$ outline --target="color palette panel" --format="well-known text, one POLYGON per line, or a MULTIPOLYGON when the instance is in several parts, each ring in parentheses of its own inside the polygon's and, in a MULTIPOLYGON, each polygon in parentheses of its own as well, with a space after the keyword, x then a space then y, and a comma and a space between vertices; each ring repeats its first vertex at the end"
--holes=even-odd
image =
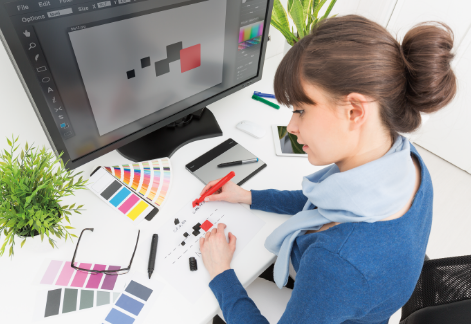
POLYGON ((149 288, 145 286, 134 281, 131 281, 127 287, 126 287, 125 291, 143 300, 147 301, 152 293, 152 289, 149 288))
POLYGON ((169 190, 171 179, 171 168, 170 161, 167 157, 152 161, 146 161, 130 165, 128 164, 109 167, 104 168, 117 179, 121 181, 121 174, 125 173, 122 180, 124 184, 128 185, 131 190, 136 192, 136 194, 148 199, 154 206, 161 207, 164 202, 169 190))
MULTIPOLYGON (((144 308, 152 301, 151 296, 154 290, 148 287, 144 284, 140 283, 135 280, 131 280, 123 293, 119 296, 111 310, 107 315, 105 319, 108 322, 112 324, 125 324, 132 323, 138 319, 142 320, 145 315, 144 308)), ((143 277, 144 282, 151 284, 147 279, 143 277)), ((158 297, 154 293, 153 297, 158 297)))
MULTIPOLYGON (((71 286, 74 287, 83 287, 84 284, 86 280, 89 275, 89 273, 80 271, 76 271, 76 273, 73 280, 72 281, 71 286)), ((92 264, 84 263, 82 263, 78 265, 79 268, 88 269, 86 270, 91 269, 92 264)))
MULTIPOLYGON (((90 273, 79 271, 77 271, 71 267, 71 262, 67 262, 56 260, 52 260, 42 268, 46 268, 42 274, 40 284, 44 284, 60 286, 81 288, 94 289, 114 290, 119 276, 117 275, 105 275, 101 273, 90 273)), ((121 266, 111 266, 99 264, 93 264, 82 263, 77 266, 85 269, 104 270, 119 270, 121 266)))
POLYGON ((141 182, 147 178, 149 182, 145 184, 148 186, 150 182, 150 170, 149 171, 149 177, 141 178, 140 164, 135 164, 127 167, 125 166, 122 168, 129 171, 129 177, 125 177, 130 181, 134 189, 126 186, 120 181, 111 175, 115 167, 109 168, 100 168, 90 178, 91 184, 87 186, 98 195, 121 213, 125 215, 132 221, 140 221, 147 216, 151 217, 157 213, 158 209, 145 201, 145 200, 138 196, 139 194, 135 189, 141 187, 141 182), (136 178, 132 177, 136 174, 136 178), (131 168, 137 168, 135 170, 131 168))
POLYGON ((62 305, 62 313, 66 313, 76 311, 77 307, 78 289, 75 289, 65 288, 64 293, 64 297, 62 305))
POLYGON ((44 310, 41 316, 41 318, 74 312, 99 306, 108 305, 111 303, 110 292, 106 292, 93 290, 89 290, 70 288, 57 288, 59 289, 49 290, 43 295, 45 299, 42 299, 41 304, 44 310))
POLYGON ((126 295, 122 294, 120 298, 117 300, 116 305, 117 306, 137 316, 143 308, 144 304, 141 302, 126 295))
POLYGON ((50 262, 50 263, 40 283, 43 284, 53 284, 55 278, 61 267, 63 262, 61 261, 54 260, 50 262))
POLYGON ((49 291, 48 291, 44 317, 47 317, 59 314, 60 304, 61 299, 62 289, 57 289, 49 291))
MULTIPOLYGON (((105 278, 101 287, 101 289, 109 290, 113 290, 113 289, 118 278, 118 275, 108 274, 106 274, 105 278)), ((109 266, 108 270, 118 270, 121 268, 118 266, 109 266)))
MULTIPOLYGON (((63 286, 68 286, 71 279, 75 272, 75 269, 71 267, 71 262, 65 262, 65 264, 63 267, 58 279, 57 278, 56 285, 63 286)), ((59 261, 62 262, 64 261, 59 261)))
MULTIPOLYGON (((86 288, 96 289, 100 286, 99 285, 101 282, 103 275, 102 273, 90 273, 90 277, 87 283, 86 288)), ((93 268, 93 270, 96 270, 101 271, 106 270, 106 265, 96 264, 95 264, 93 268)))
POLYGON ((255 37, 260 36, 263 34, 263 28, 264 24, 263 21, 259 22, 240 28, 239 35, 239 43, 241 43, 255 37))
POLYGON ((106 321, 112 324, 131 324, 133 323, 135 319, 123 313, 118 310, 113 308, 107 316, 106 321))
POLYGON ((170 167, 168 159, 167 161, 163 161, 162 165, 163 167, 163 181, 161 189, 158 197, 155 202, 159 207, 163 204, 164 200, 167 195, 170 185, 171 176, 171 172, 170 167))

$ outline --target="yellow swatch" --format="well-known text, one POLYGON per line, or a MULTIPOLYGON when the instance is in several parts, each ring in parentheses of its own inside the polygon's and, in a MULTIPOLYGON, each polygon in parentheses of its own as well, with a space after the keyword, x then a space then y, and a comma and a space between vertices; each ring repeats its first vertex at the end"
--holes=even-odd
POLYGON ((141 200, 129 213, 127 216, 133 220, 135 220, 149 205, 143 201, 141 200))

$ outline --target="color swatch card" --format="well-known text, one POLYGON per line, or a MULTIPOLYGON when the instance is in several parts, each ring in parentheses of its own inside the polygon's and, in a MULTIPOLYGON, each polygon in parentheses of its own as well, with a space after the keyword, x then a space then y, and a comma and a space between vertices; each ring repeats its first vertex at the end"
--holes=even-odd
POLYGON ((150 201, 137 195, 134 190, 129 187, 122 182, 118 180, 104 168, 100 167, 92 174, 86 186, 118 213, 125 216, 127 220, 135 224, 140 222, 145 218, 150 219, 158 212, 158 208, 152 205, 150 201))
POLYGON ((153 204, 156 208, 161 208, 169 192, 172 176, 170 160, 167 158, 163 158, 151 161, 146 161, 138 163, 121 165, 104 168, 117 179, 128 186, 132 190, 140 196, 145 198, 153 204))
POLYGON ((120 294, 119 292, 115 292, 91 290, 72 288, 57 288, 55 289, 38 291, 36 297, 36 303, 33 315, 33 321, 39 321, 49 317, 66 314, 73 313, 80 311, 92 309, 101 306, 110 305, 117 300, 120 294))
POLYGON ((106 316, 104 321, 99 323, 120 324, 137 324, 143 321, 155 302, 162 289, 162 284, 154 280, 150 280, 142 274, 134 274, 122 293, 117 299, 109 312, 106 316))
MULTIPOLYGON (((209 287, 210 277, 203 263, 199 246, 199 240, 220 223, 227 225, 225 232, 226 236, 229 231, 237 237, 236 249, 234 255, 234 259, 260 230, 264 226, 264 222, 241 205, 218 201, 202 203, 199 207, 193 208, 191 202, 186 203, 184 207, 158 230, 159 240, 155 270, 186 298, 191 302, 195 302, 209 287), (195 257, 197 261, 197 271, 189 271, 189 257, 195 257)), ((149 253, 150 242, 144 241, 139 252, 141 258, 148 257, 149 253)))
MULTIPOLYGON (((126 282, 126 279, 124 275, 103 274, 99 273, 94 274, 75 270, 71 265, 71 261, 53 260, 47 260, 44 264, 39 267, 39 276, 38 280, 41 285, 51 285, 64 287, 114 291, 121 292, 126 282)), ((120 266, 86 263, 76 263, 76 265, 83 269, 104 270, 117 270, 121 268, 120 266)))

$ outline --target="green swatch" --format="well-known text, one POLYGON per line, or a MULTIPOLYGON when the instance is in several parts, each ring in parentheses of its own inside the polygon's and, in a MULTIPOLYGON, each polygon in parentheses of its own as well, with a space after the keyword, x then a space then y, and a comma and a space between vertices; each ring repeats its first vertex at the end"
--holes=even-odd
POLYGON ((106 305, 106 304, 110 304, 110 292, 98 291, 97 292, 97 306, 106 305))
POLYGON ((81 310, 83 309, 92 308, 93 307, 94 295, 94 291, 92 290, 83 290, 81 291, 80 300, 80 305, 79 309, 81 310))
POLYGON ((77 305, 77 301, 78 291, 77 289, 73 289, 65 288, 64 291, 64 295, 62 313, 66 313, 74 311, 76 311, 77 305))

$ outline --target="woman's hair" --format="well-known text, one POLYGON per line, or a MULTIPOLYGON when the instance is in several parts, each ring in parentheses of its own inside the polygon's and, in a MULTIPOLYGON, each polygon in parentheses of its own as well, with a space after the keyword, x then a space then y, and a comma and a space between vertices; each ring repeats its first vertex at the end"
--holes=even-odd
POLYGON ((429 22, 418 24, 408 31, 401 45, 385 28, 357 14, 337 17, 329 18, 321 22, 306 36, 293 46, 283 58, 276 72, 274 83, 275 96, 278 101, 287 106, 294 106, 301 103, 314 104, 304 92, 301 84, 301 80, 319 87, 325 91, 336 101, 354 92, 369 96, 379 103, 381 121, 394 138, 398 132, 410 133, 418 128, 421 122, 420 112, 429 113, 437 111, 452 100, 456 91, 456 78, 449 64, 455 55, 450 52, 453 46, 453 32, 445 23, 429 22))

